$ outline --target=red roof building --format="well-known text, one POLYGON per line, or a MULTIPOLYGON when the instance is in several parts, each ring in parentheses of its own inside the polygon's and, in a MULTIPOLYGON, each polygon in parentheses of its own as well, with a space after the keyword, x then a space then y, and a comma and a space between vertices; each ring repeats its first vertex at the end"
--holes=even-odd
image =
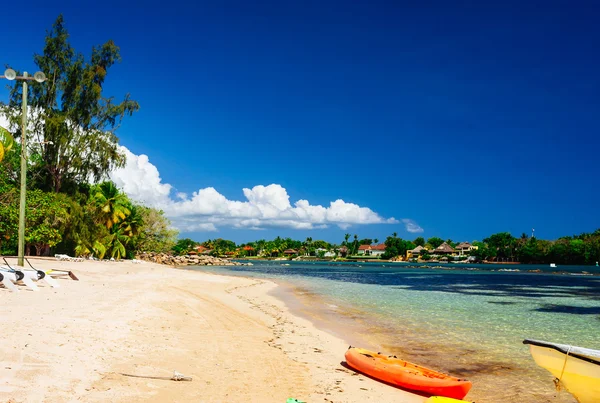
POLYGON ((366 255, 377 256, 381 255, 385 253, 386 248, 385 244, 381 243, 383 244, 373 245, 360 245, 358 251, 358 255, 366 255))

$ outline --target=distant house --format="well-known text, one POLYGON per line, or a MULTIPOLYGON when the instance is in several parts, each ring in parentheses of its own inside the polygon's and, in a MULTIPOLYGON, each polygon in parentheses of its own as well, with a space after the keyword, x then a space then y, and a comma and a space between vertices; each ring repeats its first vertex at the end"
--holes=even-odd
POLYGON ((419 245, 420 246, 418 246, 412 250, 408 250, 406 253, 406 259, 409 260, 415 258, 419 258, 422 253, 427 250, 424 247, 419 245))
POLYGON ((202 245, 199 245, 194 248, 197 253, 200 254, 207 255, 205 254, 210 254, 212 251, 213 250, 202 245))
POLYGON ((361 245, 359 246, 357 254, 359 255, 372 256, 379 256, 384 254, 386 248, 385 244, 380 244, 376 245, 361 245))
POLYGON ((371 245, 360 245, 357 252, 358 255, 369 255, 369 251, 371 250, 371 245))
POLYGON ((314 250, 317 257, 321 255, 321 253, 323 257, 335 257, 335 252, 331 250, 328 250, 324 248, 318 248, 314 250))
POLYGON ((340 257, 346 257, 348 252, 348 248, 345 246, 343 246, 339 248, 338 251, 340 257))
POLYGON ((473 245, 468 242, 460 242, 455 248, 455 249, 458 253, 459 256, 470 255, 473 250, 477 250, 478 248, 479 247, 473 245))
POLYGON ((432 251, 430 252, 434 255, 450 255, 454 256, 457 253, 454 248, 453 248, 448 244, 445 242, 439 246, 432 251))
POLYGON ((286 255, 294 255, 298 254, 298 251, 295 249, 287 249, 282 252, 286 255))
POLYGON ((248 256, 252 256, 256 255, 255 249, 251 246, 249 245, 247 245, 242 248, 246 253, 248 256))
POLYGON ((374 256, 380 256, 384 254, 386 249, 386 248, 385 244, 381 243, 383 244, 379 244, 372 247, 371 251, 371 255, 374 256))

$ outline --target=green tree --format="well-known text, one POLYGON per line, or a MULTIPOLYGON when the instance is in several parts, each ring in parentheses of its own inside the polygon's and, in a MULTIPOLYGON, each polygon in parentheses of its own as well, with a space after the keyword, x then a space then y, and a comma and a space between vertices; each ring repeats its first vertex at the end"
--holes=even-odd
POLYGON ((49 253, 49 248, 54 246, 62 240, 62 235, 70 220, 68 212, 68 208, 70 201, 66 196, 48 193, 36 189, 27 192, 25 241, 28 247, 33 246, 36 251, 36 255, 45 254, 49 253))
POLYGON ((169 219, 164 216, 164 211, 142 206, 138 206, 137 209, 142 220, 142 224, 139 230, 139 236, 137 244, 137 249, 142 252, 157 252, 162 253, 170 251, 176 243, 178 231, 172 228, 169 219))
POLYGON ((497 259, 508 259, 513 260, 515 252, 515 244, 516 239, 510 233, 506 232, 494 234, 484 240, 490 250, 490 251, 495 250, 497 259))
POLYGON ((425 244, 425 239, 422 237, 418 237, 412 242, 417 246, 422 246, 422 248, 425 244))
MULTIPOLYGON (((172 248, 172 251, 177 255, 182 255, 186 254, 194 247, 198 245, 198 243, 194 241, 189 238, 184 238, 186 239, 181 239, 177 240, 175 244, 172 248)), ((214 249, 214 246, 212 246, 211 249, 214 249)))
POLYGON ((98 185, 97 185, 92 188, 92 198, 99 210, 98 215, 98 220, 105 225, 107 229, 111 229, 112 226, 124 220, 131 212, 130 208, 131 204, 126 195, 120 191, 113 182, 104 182, 98 185))
MULTIPOLYGON (((115 132, 125 115, 131 115, 139 109, 139 105, 127 94, 121 102, 115 102, 113 97, 104 96, 103 91, 108 71, 115 63, 120 61, 120 50, 111 40, 92 48, 90 59, 86 61, 83 55, 72 48, 62 15, 60 15, 46 36, 43 53, 34 55, 35 64, 49 79, 43 84, 32 83, 29 96, 29 103, 36 112, 30 119, 37 141, 45 141, 39 164, 33 168, 38 174, 37 186, 58 192, 66 186, 70 194, 74 189, 73 185, 86 182, 90 179, 99 180, 114 168, 124 164, 124 156, 119 150, 115 132)), ((21 84, 15 83, 11 90, 9 103, 1 108, 14 124, 21 120, 21 84)), ((20 128, 15 131, 16 138, 21 137, 20 128)))
POLYGON ((415 248, 416 247, 412 242, 403 240, 404 239, 392 236, 393 237, 387 237, 385 243, 386 248, 385 252, 381 257, 384 259, 390 259, 397 256, 405 256, 407 251, 415 248))
POLYGON ((432 237, 427 240, 427 243, 431 245, 434 249, 441 245, 444 241, 444 240, 438 237, 432 237))

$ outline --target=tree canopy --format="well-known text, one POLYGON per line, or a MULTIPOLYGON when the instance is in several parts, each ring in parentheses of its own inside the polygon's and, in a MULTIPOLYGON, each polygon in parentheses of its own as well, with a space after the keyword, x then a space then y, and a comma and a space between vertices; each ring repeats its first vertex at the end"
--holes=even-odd
MULTIPOLYGON (((39 188, 57 192, 66 187, 69 192, 77 185, 91 180, 100 181, 111 170, 124 164, 126 158, 119 150, 116 130, 125 116, 130 116, 139 109, 139 104, 126 94, 119 103, 111 96, 105 96, 103 90, 109 69, 121 60, 119 47, 111 40, 92 48, 89 60, 71 46, 62 14, 47 33, 43 52, 34 56, 35 65, 49 78, 43 83, 32 82, 28 100, 31 110, 28 116, 30 131, 40 157, 31 169, 37 173, 36 183, 39 188)), ((21 118, 22 86, 16 82, 11 90, 9 103, 0 105, 2 111, 13 122, 15 138, 21 137, 21 128, 16 124, 21 118)))
MULTIPOLYGON (((118 139, 115 133, 125 116, 131 116, 140 106, 126 94, 120 102, 104 94, 104 87, 109 69, 120 60, 120 50, 112 40, 92 48, 88 60, 72 46, 61 14, 47 33, 42 53, 34 55, 34 63, 48 77, 45 83, 30 82, 28 123, 27 194, 25 236, 26 254, 66 253, 87 256, 120 258, 133 256, 140 251, 168 251, 176 241, 177 233, 162 212, 134 203, 114 183, 104 181, 111 170, 125 163, 124 155, 119 151, 118 139)), ((4 128, 0 128, 0 254, 15 254, 17 247, 17 230, 19 205, 20 145, 13 140, 22 136, 20 123, 21 119, 22 87, 18 82, 11 89, 9 103, 0 103, 0 112, 8 118, 13 135, 4 128)))

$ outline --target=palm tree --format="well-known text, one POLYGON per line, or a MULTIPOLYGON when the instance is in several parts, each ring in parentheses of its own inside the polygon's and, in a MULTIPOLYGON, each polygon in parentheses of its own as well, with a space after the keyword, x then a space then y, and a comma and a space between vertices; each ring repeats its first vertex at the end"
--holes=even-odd
POLYGON ((6 153, 11 150, 12 147, 14 143, 14 140, 11 134, 7 130, 2 127, 0 127, 0 162, 2 161, 6 153))
POLYGON ((130 205, 129 201, 126 195, 120 192, 113 182, 104 182, 94 187, 92 192, 94 201, 96 205, 100 210, 100 222, 104 223, 107 229, 111 229, 112 226, 124 220, 131 212, 128 206, 130 205))
POLYGON ((127 236, 133 237, 138 235, 140 229, 143 225, 143 219, 139 211, 135 206, 130 204, 130 205, 126 207, 130 210, 130 213, 123 222, 121 222, 120 226, 124 231, 127 236))
POLYGON ((348 241, 351 235, 348 233, 346 233, 344 237, 345 239, 345 245, 349 244, 348 243, 348 241))
POLYGON ((122 228, 113 227, 116 228, 107 238, 105 238, 103 243, 108 251, 110 251, 111 257, 118 260, 126 255, 126 250, 125 245, 129 244, 132 238, 125 234, 122 228))
POLYGON ((374 240, 374 244, 376 244, 376 246, 379 242, 379 239, 375 238, 374 240))
POLYGON ((393 232, 392 236, 395 238, 397 238, 397 232, 393 232))

